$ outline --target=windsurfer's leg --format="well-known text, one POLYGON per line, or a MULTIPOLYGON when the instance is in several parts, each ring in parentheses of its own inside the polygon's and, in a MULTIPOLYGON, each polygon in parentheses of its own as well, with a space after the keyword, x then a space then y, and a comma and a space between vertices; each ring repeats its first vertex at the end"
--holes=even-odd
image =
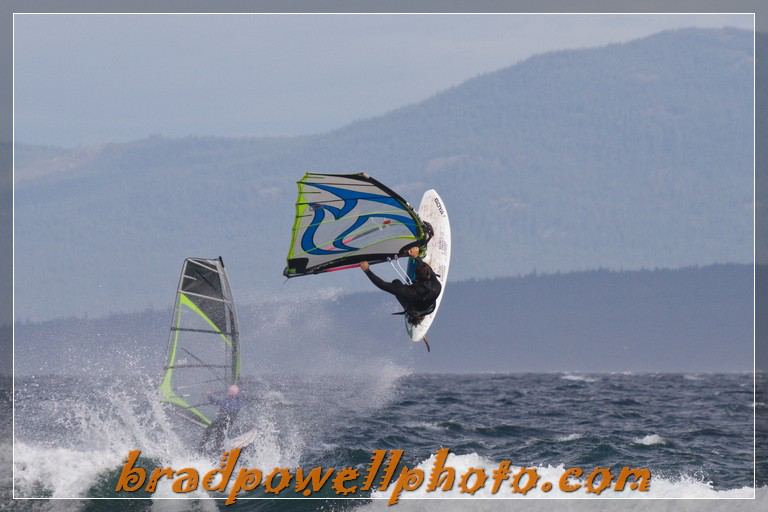
POLYGON ((224 441, 225 433, 225 429, 223 425, 215 431, 215 435, 213 447, 213 452, 218 452, 222 450, 224 441))
POLYGON ((405 298, 401 295, 399 295, 395 294, 395 297, 403 309, 404 311, 408 311, 411 306, 410 302, 405 298))
POLYGON ((206 428, 203 433, 202 437, 199 444, 199 448, 202 452, 204 450, 206 445, 207 445, 210 433, 210 432, 209 428, 206 428))
POLYGON ((225 438, 228 434, 230 428, 234 422, 238 412, 222 412, 217 419, 217 423, 214 440, 214 452, 220 452, 223 448, 225 438))
POLYGON ((205 428, 201 440, 199 444, 200 451, 208 451, 210 448, 209 443, 213 434, 215 440, 215 434, 218 427, 217 421, 215 419, 209 426, 205 428))

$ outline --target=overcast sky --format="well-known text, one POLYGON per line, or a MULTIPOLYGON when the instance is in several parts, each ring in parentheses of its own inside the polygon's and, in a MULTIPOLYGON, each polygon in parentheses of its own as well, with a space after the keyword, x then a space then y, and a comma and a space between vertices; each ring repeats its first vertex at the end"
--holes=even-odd
POLYGON ((15 134, 17 142, 65 146, 87 145, 136 139, 157 134, 174 137, 193 135, 250 136, 310 134, 336 128, 356 119, 373 116, 423 99, 481 73, 505 67, 537 53, 560 49, 595 46, 633 39, 671 28, 734 26, 752 31, 752 15, 209 15, 28 15, 15 15, 15 134))

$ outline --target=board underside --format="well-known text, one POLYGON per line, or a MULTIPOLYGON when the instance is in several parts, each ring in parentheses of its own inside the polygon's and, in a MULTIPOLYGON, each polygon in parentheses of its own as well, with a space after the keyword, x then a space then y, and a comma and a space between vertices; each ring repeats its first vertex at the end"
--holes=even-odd
POLYGON ((434 235, 428 244, 424 260, 433 270, 437 274, 442 287, 441 292, 437 299, 434 311, 428 315, 416 326, 412 325, 406 317, 406 329, 412 341, 419 342, 424 339, 436 316, 443 296, 445 292, 449 268, 451 251, 451 233, 448 215, 442 200, 435 190, 431 189, 423 194, 418 212, 420 219, 433 227, 434 235))

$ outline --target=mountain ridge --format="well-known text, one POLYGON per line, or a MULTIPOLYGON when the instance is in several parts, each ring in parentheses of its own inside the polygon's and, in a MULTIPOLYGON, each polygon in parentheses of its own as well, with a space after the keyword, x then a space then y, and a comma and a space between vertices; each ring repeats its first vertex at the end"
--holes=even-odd
MULTIPOLYGON (((430 331, 431 352, 409 341, 401 318, 390 314, 398 309, 396 301, 384 293, 369 291, 338 295, 311 295, 291 300, 244 304, 236 280, 232 282, 239 312, 244 371, 256 376, 265 371, 300 372, 346 371, 362 361, 376 360, 429 372, 534 371, 732 372, 752 369, 752 267, 748 265, 714 265, 698 268, 633 271, 596 271, 455 282, 449 285, 436 322, 430 331)), ((16 324, 16 370, 19 374, 106 371, 144 371, 160 376, 171 317, 170 308, 96 318, 72 318, 16 324)))
MULTIPOLYGON (((188 255, 223 255, 229 266, 252 278, 252 289, 270 293, 280 288, 295 195, 294 181, 307 171, 369 172, 415 204, 425 189, 436 188, 446 202, 454 231, 455 246, 452 279, 593 268, 677 267, 718 262, 748 262, 752 256, 752 34, 734 29, 687 29, 597 48, 549 52, 475 78, 441 92, 424 101, 320 135, 270 139, 148 138, 128 144, 108 144, 94 154, 81 147, 64 175, 56 164, 25 183, 31 155, 20 156, 16 202, 18 312, 33 318, 143 308, 150 302, 159 303, 164 283, 175 278, 179 262, 188 255), (50 295, 73 297, 68 303, 50 302, 50 295), (51 265, 46 246, 54 251, 57 265, 51 265)), ((351 273, 325 278, 323 285, 359 289, 363 286, 351 273)))

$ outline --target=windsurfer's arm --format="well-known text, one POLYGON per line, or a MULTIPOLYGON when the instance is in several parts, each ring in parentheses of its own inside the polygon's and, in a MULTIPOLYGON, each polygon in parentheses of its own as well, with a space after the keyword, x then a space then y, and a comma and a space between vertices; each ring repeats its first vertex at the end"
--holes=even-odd
POLYGON ((413 290, 399 281, 387 282, 372 272, 366 262, 362 262, 361 267, 368 278, 376 287, 386 292, 390 293, 399 297, 402 296, 408 299, 410 299, 413 294, 413 290), (363 263, 367 264, 364 267, 363 263))
POLYGON ((378 288, 388 292, 392 293, 391 287, 391 283, 386 282, 371 271, 369 265, 367 261, 360 262, 360 267, 372 283, 378 288))
POLYGON ((370 264, 366 261, 362 261, 360 264, 360 268, 377 287, 381 288, 380 284, 385 283, 385 282, 370 270, 370 264))

